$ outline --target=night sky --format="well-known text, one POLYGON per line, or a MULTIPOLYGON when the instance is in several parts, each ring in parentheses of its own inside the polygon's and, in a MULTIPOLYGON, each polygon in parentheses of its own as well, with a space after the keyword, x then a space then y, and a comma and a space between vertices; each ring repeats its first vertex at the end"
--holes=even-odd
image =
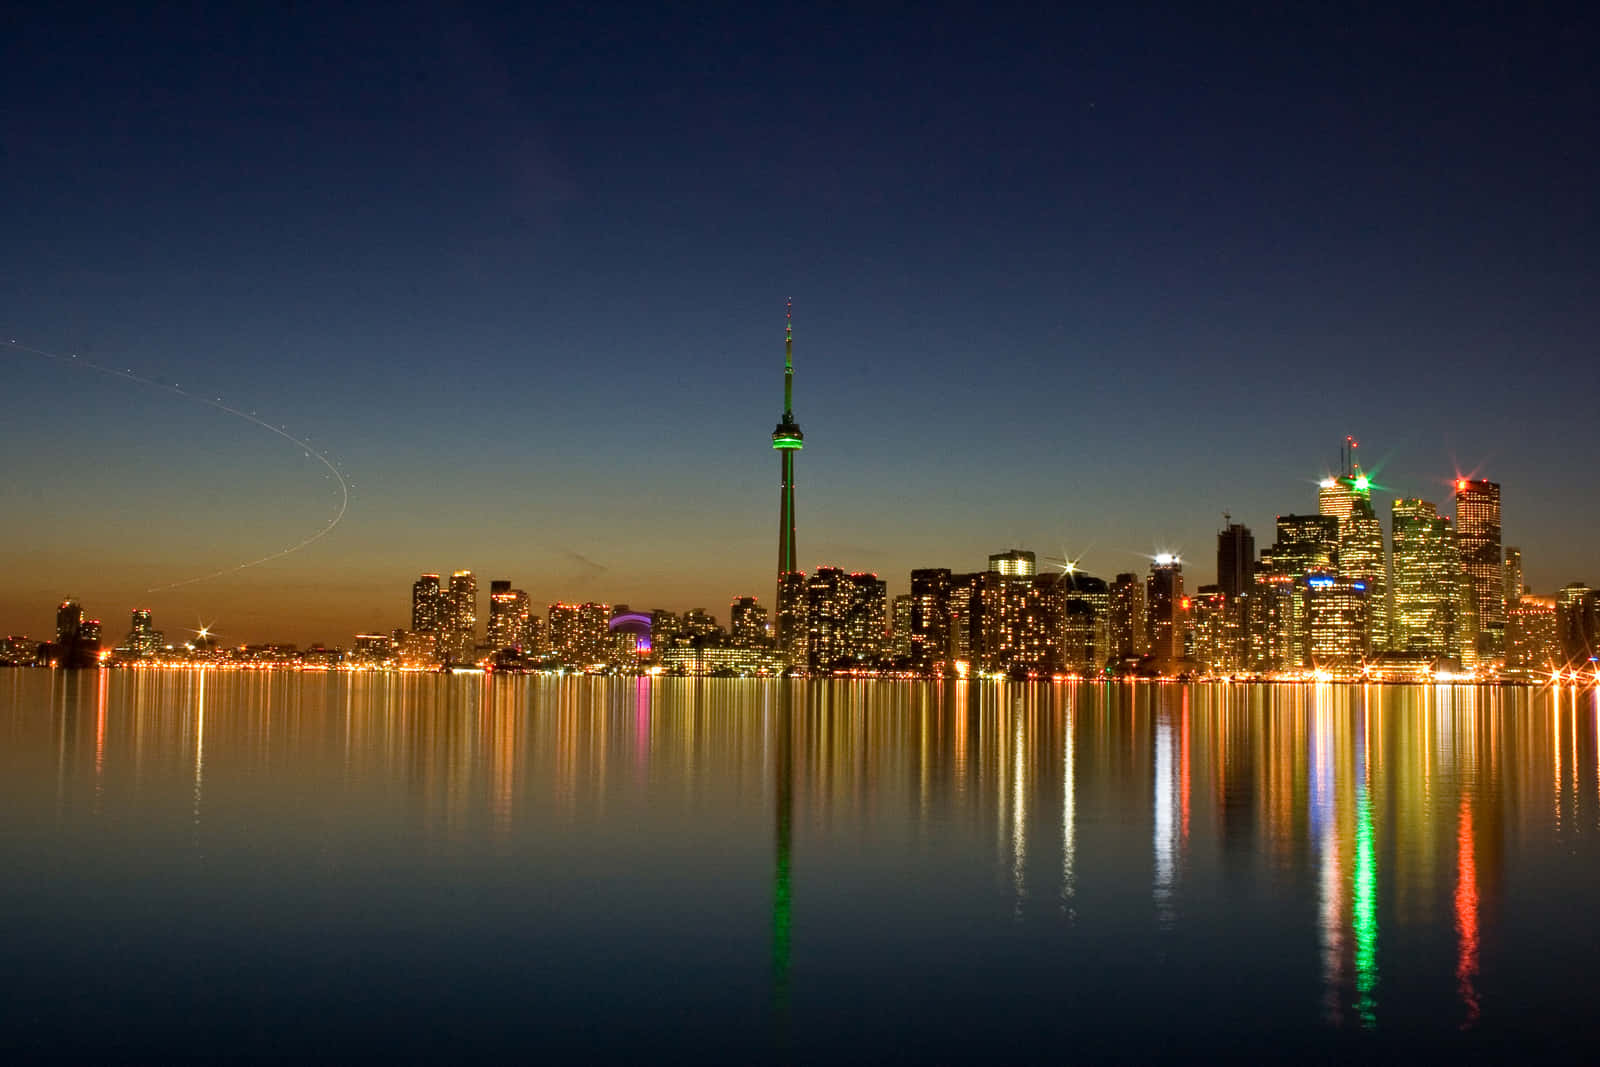
POLYGON ((0 632, 48 636, 54 603, 71 592, 120 639, 130 607, 150 606, 169 635, 205 620, 227 640, 348 641, 352 631, 405 625, 415 574, 465 568, 527 588, 538 603, 580 597, 725 614, 732 594, 772 598, 780 462, 767 441, 781 410, 783 301, 794 298, 801 564, 876 570, 901 592, 914 565, 982 569, 987 554, 1015 545, 1076 556, 1106 578, 1165 548, 1187 554, 1191 583, 1209 581, 1224 510, 1269 544, 1275 514, 1315 510, 1316 483, 1351 432, 1388 501, 1395 492, 1447 502, 1457 470, 1503 483, 1506 544, 1520 545, 1535 590, 1600 579, 1596 487, 1600 133, 1594 17, 1578 5, 1503 12, 1300 4, 1162 11, 910 7, 877 19, 834 8, 383 5, 285 4, 243 15, 224 5, 167 6, 123 15, 12 11, 1 34, 0 331, 24 345, 99 361, 252 411, 325 449, 353 484, 347 518, 315 545, 263 566, 158 594, 144 590, 274 552, 323 526, 339 501, 321 465, 282 439, 193 399, 6 347, 0 354, 0 632))

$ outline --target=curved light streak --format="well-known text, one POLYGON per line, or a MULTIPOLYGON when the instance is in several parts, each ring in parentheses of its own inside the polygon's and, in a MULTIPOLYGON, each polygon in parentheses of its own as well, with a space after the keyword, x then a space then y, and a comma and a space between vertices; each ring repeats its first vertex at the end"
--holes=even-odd
POLYGON ((349 505, 349 485, 335 464, 308 442, 247 412, 242 411, 221 401, 189 392, 176 385, 162 383, 136 374, 131 370, 118 370, 72 356, 65 356, 11 340, 10 347, 55 361, 88 368, 102 374, 172 393, 242 419, 285 439, 319 461, 337 481, 341 498, 337 511, 325 525, 309 536, 290 546, 267 555, 205 574, 147 588, 144 593, 161 592, 218 578, 279 559, 305 548, 325 537, 342 521, 349 505))

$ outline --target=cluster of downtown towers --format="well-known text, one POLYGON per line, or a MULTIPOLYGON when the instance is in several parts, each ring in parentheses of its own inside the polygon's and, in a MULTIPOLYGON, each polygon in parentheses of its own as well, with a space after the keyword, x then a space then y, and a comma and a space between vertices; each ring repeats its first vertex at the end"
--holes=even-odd
POLYGON ((618 669, 658 664, 672 669, 819 673, 884 669, 929 674, 1114 673, 1171 676, 1348 674, 1382 668, 1532 675, 1590 657, 1600 617, 1595 591, 1574 582, 1554 598, 1527 595, 1517 548, 1502 548, 1500 485, 1483 479, 1456 479, 1453 519, 1426 500, 1402 497, 1392 503, 1389 545, 1351 441, 1340 473, 1322 479, 1317 513, 1279 515, 1273 543, 1258 553, 1251 529, 1231 521, 1217 535, 1217 583, 1186 591, 1181 558, 1157 555, 1146 574, 1120 573, 1108 582, 1066 565, 1057 573, 1039 573, 1034 553, 1016 548, 990 556, 987 570, 962 574, 943 567, 912 570, 909 593, 890 600, 879 576, 823 566, 808 574, 797 567, 795 466, 805 438, 793 412, 793 332, 786 321, 784 410, 770 440, 782 459, 775 616, 750 597, 734 599, 726 631, 705 611, 640 613, 600 603, 550 605, 547 625, 531 612, 527 593, 494 582, 485 642, 477 637, 475 576, 458 571, 444 587, 438 575, 424 574, 413 587, 412 630, 393 635, 401 662, 536 664, 618 669))

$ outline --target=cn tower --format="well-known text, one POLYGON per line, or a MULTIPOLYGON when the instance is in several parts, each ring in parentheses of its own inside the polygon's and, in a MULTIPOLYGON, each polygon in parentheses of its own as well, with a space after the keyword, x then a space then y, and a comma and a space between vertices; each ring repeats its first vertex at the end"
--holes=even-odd
POLYGON ((772 435, 772 447, 780 452, 782 459, 782 478, 778 551, 775 633, 778 649, 788 657, 793 667, 803 657, 805 629, 803 615, 804 582, 796 561, 796 528, 794 499, 795 477, 795 455, 803 446, 803 434, 794 417, 792 406, 793 365, 792 358, 792 299, 786 305, 784 403, 783 415, 772 435))

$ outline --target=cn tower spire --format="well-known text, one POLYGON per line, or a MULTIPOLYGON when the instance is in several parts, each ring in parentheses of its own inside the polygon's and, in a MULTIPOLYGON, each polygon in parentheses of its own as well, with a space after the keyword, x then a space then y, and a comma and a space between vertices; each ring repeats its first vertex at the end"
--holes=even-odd
POLYGON ((803 446, 804 436, 794 416, 792 407, 793 361, 792 299, 786 303, 785 346, 784 409, 782 417, 772 434, 772 447, 781 454, 781 484, 777 571, 776 633, 779 647, 793 668, 800 666, 804 656, 804 575, 798 570, 796 544, 795 493, 795 455, 803 446))
POLYGON ((792 392, 793 372, 792 349, 792 297, 786 303, 785 342, 785 398, 784 407, 785 421, 792 421, 792 392))

